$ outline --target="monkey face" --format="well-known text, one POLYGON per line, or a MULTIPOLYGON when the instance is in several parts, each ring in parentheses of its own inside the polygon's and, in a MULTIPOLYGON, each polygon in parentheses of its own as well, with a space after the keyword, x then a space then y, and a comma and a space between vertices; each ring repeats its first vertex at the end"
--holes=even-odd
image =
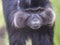
MULTIPOLYGON (((52 25, 53 25, 53 24, 55 20, 55 16, 54 11, 50 8, 48 8, 43 11, 38 13, 34 13, 30 12, 31 13, 19 11, 14 14, 14 23, 15 27, 19 28, 23 28, 27 26, 31 28, 32 29, 38 29, 42 26, 45 25, 49 25, 47 24, 52 25)), ((34 11, 36 10, 31 10, 34 11)))

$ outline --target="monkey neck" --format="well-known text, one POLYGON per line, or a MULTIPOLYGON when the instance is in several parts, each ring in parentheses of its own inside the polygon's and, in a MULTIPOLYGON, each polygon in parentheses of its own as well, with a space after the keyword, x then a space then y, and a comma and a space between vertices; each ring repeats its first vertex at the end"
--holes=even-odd
POLYGON ((14 28, 8 28, 8 32, 12 33, 15 32, 13 33, 22 32, 27 33, 31 32, 42 33, 42 32, 45 33, 50 31, 54 31, 54 25, 52 26, 42 26, 40 29, 34 30, 28 27, 22 29, 18 29, 13 27, 14 28))

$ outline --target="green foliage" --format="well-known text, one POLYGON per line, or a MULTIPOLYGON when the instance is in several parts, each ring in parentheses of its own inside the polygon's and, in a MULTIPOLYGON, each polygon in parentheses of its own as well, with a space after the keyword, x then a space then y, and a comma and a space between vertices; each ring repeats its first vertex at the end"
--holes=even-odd
POLYGON ((54 35, 54 44, 56 45, 60 45, 60 0, 52 0, 53 6, 56 13, 56 22, 54 35))
POLYGON ((3 15, 2 3, 1 0, 0 1, 0 27, 1 27, 5 25, 3 15))

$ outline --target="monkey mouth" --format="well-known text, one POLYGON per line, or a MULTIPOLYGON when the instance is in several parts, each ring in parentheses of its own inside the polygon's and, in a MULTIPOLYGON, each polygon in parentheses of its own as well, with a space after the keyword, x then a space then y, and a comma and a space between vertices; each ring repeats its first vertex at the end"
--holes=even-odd
POLYGON ((31 26, 32 29, 36 29, 35 30, 40 28, 40 26, 31 26))

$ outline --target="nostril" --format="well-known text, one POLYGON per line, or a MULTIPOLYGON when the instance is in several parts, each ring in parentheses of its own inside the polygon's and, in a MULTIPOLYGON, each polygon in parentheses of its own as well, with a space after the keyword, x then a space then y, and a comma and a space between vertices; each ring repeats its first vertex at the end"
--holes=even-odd
POLYGON ((30 23, 33 25, 37 25, 41 22, 39 21, 35 20, 30 23))

